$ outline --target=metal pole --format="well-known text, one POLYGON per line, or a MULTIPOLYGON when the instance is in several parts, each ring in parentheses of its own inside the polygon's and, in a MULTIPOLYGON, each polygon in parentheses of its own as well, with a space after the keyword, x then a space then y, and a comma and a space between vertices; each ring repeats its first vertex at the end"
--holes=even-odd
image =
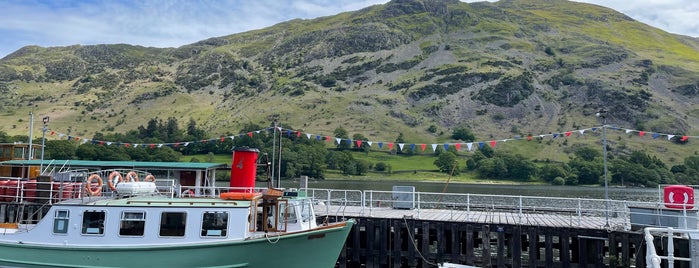
POLYGON ((45 151, 45 134, 47 130, 47 126, 49 119, 48 115, 47 117, 46 115, 43 119, 42 139, 41 157, 40 168, 40 175, 43 175, 44 153, 45 151))
POLYGON ((271 173, 272 187, 274 184, 274 177, 275 171, 274 173, 275 168, 276 146, 276 138, 277 124, 277 120, 275 117, 274 121, 273 138, 272 157, 271 173))
POLYGON ((32 148, 33 124, 33 118, 34 120, 33 112, 30 112, 30 125, 29 132, 28 145, 27 160, 31 160, 33 158, 32 155, 32 148))
POLYGON ((282 131, 280 131, 279 138, 279 163, 277 166, 278 171, 277 176, 277 188, 281 188, 281 170, 282 152, 282 131))
POLYGON ((604 187, 605 209, 605 218, 606 220, 605 227, 610 227, 609 223, 609 219, 610 205, 608 191, 608 180, 607 157, 607 149, 606 126, 606 118, 607 112, 605 109, 601 109, 597 114, 597 116, 602 118, 603 124, 602 129, 603 127, 603 156, 604 178, 604 187))

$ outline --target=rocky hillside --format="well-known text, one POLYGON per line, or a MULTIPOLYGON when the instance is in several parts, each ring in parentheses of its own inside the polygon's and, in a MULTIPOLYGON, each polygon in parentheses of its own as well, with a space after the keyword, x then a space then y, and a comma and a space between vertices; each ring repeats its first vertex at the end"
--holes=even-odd
POLYGON ((330 134, 338 125, 374 140, 394 140, 401 131, 407 139, 417 142, 445 141, 455 126, 469 126, 479 138, 507 138, 514 135, 539 134, 600 125, 594 113, 603 108, 609 111, 608 123, 641 130, 696 135, 699 128, 699 40, 689 37, 674 35, 638 22, 613 10, 593 5, 559 0, 504 0, 494 3, 463 3, 456 0, 395 0, 386 4, 311 20, 292 20, 268 28, 205 40, 177 48, 150 48, 120 44, 45 48, 35 46, 25 47, 0 60, 0 130, 13 134, 27 134, 29 111, 40 117, 50 115, 52 129, 88 137, 97 132, 123 132, 145 124, 149 119, 174 117, 183 123, 193 118, 213 136, 236 132, 246 123, 268 125, 275 114, 286 125, 313 133, 330 134))

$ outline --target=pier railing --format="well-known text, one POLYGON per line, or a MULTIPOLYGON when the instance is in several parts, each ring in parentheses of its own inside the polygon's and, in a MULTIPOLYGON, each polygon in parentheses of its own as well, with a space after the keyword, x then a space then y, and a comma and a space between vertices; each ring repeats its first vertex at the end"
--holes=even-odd
POLYGON ((486 215, 485 218, 504 215, 513 220, 515 224, 527 224, 540 219, 536 217, 548 217, 557 220, 557 225, 565 225, 569 227, 588 227, 604 229, 629 230, 633 227, 632 218, 649 218, 651 222, 641 222, 635 227, 658 226, 668 222, 675 223, 684 228, 697 228, 697 212, 690 207, 682 209, 668 209, 663 202, 647 202, 619 200, 526 196, 444 193, 386 191, 364 190, 366 191, 330 189, 317 189, 309 188, 307 194, 324 203, 320 208, 325 215, 379 217, 390 210, 410 210, 410 214, 420 219, 432 217, 436 210, 441 214, 441 219, 450 221, 470 219, 477 215, 486 215), (352 214, 346 212, 350 207, 354 209, 352 214), (650 208, 650 210, 633 210, 639 208, 650 208))

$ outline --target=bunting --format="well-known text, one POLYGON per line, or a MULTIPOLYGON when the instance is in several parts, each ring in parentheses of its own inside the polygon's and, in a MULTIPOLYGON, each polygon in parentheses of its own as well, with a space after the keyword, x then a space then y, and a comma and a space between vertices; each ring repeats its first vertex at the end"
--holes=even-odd
MULTIPOLYGON (((624 129, 617 127, 607 125, 603 126, 567 131, 558 133, 553 133, 534 135, 527 135, 525 139, 518 135, 507 139, 500 139, 485 141, 446 143, 442 144, 445 151, 452 146, 458 151, 462 151, 462 145, 466 145, 466 151, 472 151, 475 143, 480 149, 487 145, 494 149, 499 142, 506 142, 510 140, 522 140, 531 141, 535 138, 540 139, 550 138, 553 139, 561 138, 566 139, 574 135, 573 133, 580 137, 589 131, 595 132, 604 127, 610 130, 616 131, 620 131, 631 136, 636 136, 640 138, 650 137, 653 139, 664 137, 668 140, 678 137, 680 141, 685 142, 699 137, 695 136, 671 134, 661 133, 630 129, 624 129)), ((233 140, 237 137, 247 136, 251 138, 258 134, 275 130, 274 128, 267 128, 262 130, 252 131, 236 135, 226 136, 219 136, 215 138, 197 141, 184 141, 168 143, 158 143, 144 144, 132 142, 116 141, 106 141, 83 138, 59 132, 54 130, 50 130, 50 136, 56 136, 60 139, 64 139, 71 140, 85 144, 89 142, 96 145, 109 146, 123 146, 126 148, 136 148, 140 147, 149 148, 161 148, 164 146, 175 148, 182 146, 186 147, 192 144, 199 143, 208 143, 225 142, 226 139, 233 140)), ((334 137, 308 133, 302 131, 280 128, 282 127, 275 128, 282 133, 286 132, 287 136, 295 136, 299 138, 303 135, 309 140, 314 138, 319 141, 324 139, 328 142, 338 144, 345 142, 349 145, 355 145, 360 148, 363 146, 372 148, 375 143, 380 151, 383 149, 385 144, 389 151, 394 149, 394 143, 383 141, 353 140, 348 138, 334 137)), ((424 152, 427 148, 427 143, 397 143, 399 149, 404 150, 405 145, 408 144, 410 149, 415 151, 417 146, 424 152)), ((435 143, 430 146, 433 152, 437 151, 440 144, 435 143)))

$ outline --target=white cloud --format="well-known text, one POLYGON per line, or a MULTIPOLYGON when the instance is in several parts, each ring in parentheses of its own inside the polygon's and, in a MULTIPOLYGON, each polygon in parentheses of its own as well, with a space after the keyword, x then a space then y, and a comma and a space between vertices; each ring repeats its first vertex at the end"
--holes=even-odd
MULTIPOLYGON (((137 45, 161 47, 176 47, 214 37, 263 28, 285 21, 297 18, 308 19, 361 9, 373 5, 386 3, 387 0, 288 0, 284 1, 270 0, 147 0, 55 1, 27 0, 3 0, 3 7, 0 12, 0 58, 26 45, 55 46, 124 43, 137 45)), ((624 13, 640 21, 671 32, 699 37, 699 0, 578 0, 609 7, 624 13)))

